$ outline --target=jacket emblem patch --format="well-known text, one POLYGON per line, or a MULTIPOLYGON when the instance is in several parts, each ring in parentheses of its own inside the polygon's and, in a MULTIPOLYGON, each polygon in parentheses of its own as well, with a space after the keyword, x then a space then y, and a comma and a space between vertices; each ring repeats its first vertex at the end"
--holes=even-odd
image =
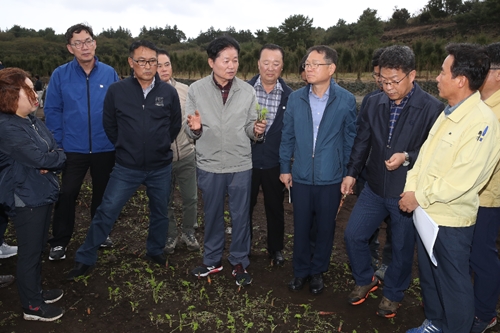
POLYGON ((163 107, 164 105, 163 101, 163 97, 156 97, 155 100, 155 106, 163 107))

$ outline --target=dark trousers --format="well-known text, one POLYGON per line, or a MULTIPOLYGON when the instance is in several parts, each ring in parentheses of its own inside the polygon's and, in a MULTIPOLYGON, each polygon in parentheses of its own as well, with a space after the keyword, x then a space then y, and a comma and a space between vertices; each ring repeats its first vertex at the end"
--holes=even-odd
POLYGON ((0 205, 0 245, 2 245, 4 241, 4 235, 6 231, 8 222, 8 218, 6 214, 2 205, 0 205))
POLYGON ((147 250, 146 255, 155 256, 162 254, 165 246, 168 230, 168 203, 170 194, 171 176, 171 165, 166 166, 156 170, 147 171, 130 169, 116 164, 113 170, 101 204, 98 209, 94 218, 91 223, 84 244, 76 251, 75 261, 81 263, 88 265, 93 265, 97 262, 98 254, 98 249, 109 234, 122 209, 130 198, 141 184, 146 186, 146 191, 149 201, 149 227, 146 248, 147 250))
POLYGON ((294 231, 293 264, 294 276, 302 278, 312 275, 327 272, 332 251, 336 220, 336 216, 341 197, 340 184, 326 185, 307 185, 294 182, 291 190, 293 203, 294 215, 294 231), (316 222, 316 232, 315 247, 311 253, 310 233, 314 218, 316 222))
POLYGON ((229 255, 228 259, 232 266, 241 263, 245 269, 250 263, 248 257, 250 246, 249 211, 250 202, 251 170, 232 173, 214 173, 197 169, 198 186, 202 192, 204 206, 205 222, 204 245, 204 254, 203 263, 208 266, 219 265, 221 261, 225 243, 225 235, 224 206, 226 194, 228 195, 228 203, 232 224, 231 244, 229 250, 229 255))
POLYGON ((369 246, 369 240, 386 215, 391 215, 393 241, 392 243, 393 259, 385 274, 383 295, 390 300, 400 302, 404 296, 404 292, 408 287, 410 282, 415 240, 415 230, 412 215, 401 211, 398 206, 399 198, 383 198, 374 193, 367 184, 358 199, 349 218, 344 237, 353 275, 357 285, 363 286, 371 283, 374 273, 371 263, 371 258, 369 246))
POLYGON ((55 206, 52 230, 53 236, 49 241, 51 247, 60 246, 66 247, 70 241, 74 230, 76 201, 82 185, 85 176, 89 168, 92 179, 92 188, 91 217, 93 220, 97 208, 101 203, 104 192, 109 179, 110 174, 115 163, 115 151, 111 152, 87 154, 73 153, 66 153, 66 163, 62 173, 62 180, 59 198, 55 206))
POLYGON ((253 210, 257 202, 260 185, 262 187, 267 224, 267 248, 269 252, 279 251, 283 250, 284 226, 284 209, 283 205, 284 195, 284 184, 279 180, 280 172, 280 166, 268 169, 263 169, 253 168, 252 173, 251 198, 250 205, 250 226, 251 238, 253 238, 253 227, 252 218, 253 210))
POLYGON ((469 333, 472 326, 474 315, 474 299, 473 288, 469 272, 469 265, 470 251, 474 229, 474 226, 468 227, 440 227, 433 251, 437 262, 437 266, 433 265, 424 247, 420 237, 417 237, 418 260, 421 291, 423 298, 425 317, 445 333, 469 333))
POLYGON ((492 318, 497 316, 496 308, 500 294, 500 260, 498 256, 498 250, 496 245, 496 241, 500 230, 500 207, 479 207, 472 244, 472 249, 470 259, 470 268, 473 273, 474 279, 474 296, 475 316, 488 323, 492 318))
POLYGON ((42 290, 41 275, 42 253, 46 245, 52 210, 52 204, 38 207, 15 207, 16 216, 12 218, 16 233, 18 249, 17 260, 17 282, 20 299, 23 308, 28 309, 30 305, 34 307, 41 305, 43 302, 41 294, 42 290))

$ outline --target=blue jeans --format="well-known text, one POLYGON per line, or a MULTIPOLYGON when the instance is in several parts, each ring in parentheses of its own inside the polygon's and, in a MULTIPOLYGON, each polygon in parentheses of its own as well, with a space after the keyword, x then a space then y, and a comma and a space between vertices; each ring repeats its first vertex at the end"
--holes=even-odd
POLYGON ((350 216, 345 232, 344 237, 354 279, 357 285, 363 286, 371 283, 374 273, 371 263, 371 255, 369 245, 370 238, 386 217, 390 215, 391 219, 392 239, 392 261, 385 274, 383 295, 390 300, 398 302, 404 298, 404 292, 408 287, 410 283, 415 241, 415 232, 412 215, 401 211, 398 206, 399 198, 384 198, 379 196, 372 191, 368 184, 366 184, 357 201, 350 216))
POLYGON ((89 228, 85 242, 78 250, 74 261, 88 265, 94 265, 97 260, 97 251, 110 232, 123 207, 141 184, 147 187, 146 192, 149 199, 149 207, 150 211, 149 222, 149 229, 147 241, 147 254, 153 256, 162 254, 165 246, 168 228, 168 202, 170 193, 171 171, 171 165, 153 171, 134 170, 115 164, 105 191, 101 205, 98 208, 89 228))

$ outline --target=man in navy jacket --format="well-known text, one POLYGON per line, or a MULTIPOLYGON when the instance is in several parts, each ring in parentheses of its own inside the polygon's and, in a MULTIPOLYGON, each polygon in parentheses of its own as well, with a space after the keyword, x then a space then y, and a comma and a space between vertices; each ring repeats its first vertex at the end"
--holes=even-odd
POLYGON ((370 292, 378 289, 379 279, 374 275, 368 241, 383 220, 390 215, 392 232, 392 261, 385 272, 383 297, 376 314, 389 318, 394 317, 410 281, 415 239, 412 215, 401 211, 397 205, 405 184, 407 171, 413 166, 420 149, 436 119, 444 107, 442 103, 422 90, 414 81, 416 75, 415 66, 415 57, 413 52, 408 46, 392 46, 385 49, 379 59, 380 79, 384 92, 370 97, 359 115, 357 135, 352 150, 348 166, 347 175, 342 183, 342 193, 347 194, 351 193, 354 185, 363 168, 366 168, 366 185, 359 196, 349 219, 344 236, 353 274, 356 284, 354 290, 348 297, 348 302, 354 306, 363 303, 370 292))
POLYGON ((267 248, 275 266, 282 266, 284 262, 283 254, 284 224, 284 209, 283 205, 284 195, 284 186, 279 179, 280 172, 279 161, 279 149, 283 124, 283 116, 289 96, 292 91, 280 77, 281 72, 283 68, 284 52, 280 46, 273 44, 266 44, 261 49, 258 64, 259 74, 247 82, 254 87, 259 106, 268 110, 266 117, 267 123, 263 141, 252 142, 252 181, 250 211, 250 227, 252 236, 252 217, 253 209, 256 205, 260 187, 262 186, 267 223, 267 248))
POLYGON ((287 286, 292 291, 300 290, 309 279, 309 291, 317 295, 325 289, 322 275, 328 268, 333 245, 336 217, 341 198, 340 185, 346 173, 346 167, 356 132, 356 105, 354 96, 346 90, 338 86, 332 79, 338 58, 337 51, 323 45, 310 48, 304 67, 306 71, 308 85, 290 94, 284 119, 280 149, 280 179, 291 192, 294 211, 294 244, 293 263, 294 277, 287 286), (317 227, 315 249, 311 251, 309 236, 314 217, 317 227))
POLYGON ((165 246, 168 228, 168 204, 170 192, 172 152, 170 148, 181 128, 181 109, 178 95, 175 89, 161 80, 157 74, 157 53, 155 45, 147 41, 140 40, 132 43, 128 60, 130 66, 134 72, 133 76, 109 86, 104 103, 104 127, 107 135, 116 148, 116 163, 105 191, 102 203, 99 207, 89 229, 85 242, 77 251, 75 268, 69 272, 68 279, 87 274, 97 260, 97 250, 111 230, 123 207, 141 184, 146 185, 150 211, 146 258, 164 267, 167 263, 163 250, 165 246))

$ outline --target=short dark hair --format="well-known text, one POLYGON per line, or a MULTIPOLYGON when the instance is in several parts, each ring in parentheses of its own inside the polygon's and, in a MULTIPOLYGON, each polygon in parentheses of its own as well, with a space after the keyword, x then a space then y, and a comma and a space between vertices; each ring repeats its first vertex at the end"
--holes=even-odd
POLYGON ((86 31, 94 40, 94 36, 93 31, 91 27, 82 23, 81 23, 74 25, 67 29, 66 34, 65 32, 65 37, 67 41, 67 44, 70 44, 71 38, 72 38, 74 33, 79 33, 82 31, 86 31))
POLYGON ((158 54, 158 50, 154 43, 151 42, 147 40, 137 40, 133 42, 132 43, 129 48, 129 57, 133 58, 134 53, 137 48, 142 47, 148 48, 156 52, 157 56, 158 54))
POLYGON ((301 73, 305 71, 304 65, 307 59, 309 54, 307 52, 301 60, 299 66, 299 74, 303 74, 301 73))
POLYGON ((35 77, 38 81, 40 79, 39 75, 35 75, 35 77))
POLYGON ((409 46, 395 45, 385 48, 379 59, 378 64, 380 68, 386 68, 399 70, 400 68, 404 73, 408 73, 415 69, 415 57, 414 53, 409 46))
POLYGON ((26 78, 30 77, 27 72, 19 68, 11 67, 12 68, 7 68, 0 71, 0 112, 8 114, 16 114, 16 112, 18 107, 19 95, 20 90, 23 89, 31 102, 34 103, 38 100, 33 89, 26 84, 26 78))
POLYGON ((379 66, 379 60, 382 53, 384 52, 385 48, 386 47, 382 47, 375 50, 374 51, 372 54, 372 67, 379 66))
POLYGON ((478 90, 482 85, 489 71, 490 63, 486 49, 480 45, 467 43, 450 43, 445 48, 449 55, 453 56, 453 62, 451 68, 452 77, 454 78, 460 75, 465 76, 469 82, 469 89, 473 91, 478 90))
POLYGON ((496 42, 498 43, 493 43, 486 46, 486 51, 490 60, 490 66, 495 65, 495 67, 500 65, 500 42, 496 42))
POLYGON ((158 47, 157 51, 157 54, 158 56, 162 54, 165 55, 171 60, 171 57, 168 51, 164 49, 160 49, 158 47))
POLYGON ((233 38, 229 36, 222 36, 215 39, 208 45, 206 50, 207 52, 208 58, 213 60, 214 62, 218 56, 219 56, 221 51, 227 48, 234 48, 237 50, 238 56, 240 52, 240 47, 238 42, 233 38))
POLYGON ((330 62, 336 65, 337 65, 338 60, 338 56, 337 51, 325 45, 318 45, 310 47, 307 51, 307 55, 308 57, 311 52, 315 51, 323 55, 325 61, 330 62))
POLYGON ((260 49, 259 54, 259 60, 262 54, 263 50, 279 50, 282 56, 283 62, 284 60, 284 52, 283 48, 278 45, 274 44, 266 44, 260 49))

